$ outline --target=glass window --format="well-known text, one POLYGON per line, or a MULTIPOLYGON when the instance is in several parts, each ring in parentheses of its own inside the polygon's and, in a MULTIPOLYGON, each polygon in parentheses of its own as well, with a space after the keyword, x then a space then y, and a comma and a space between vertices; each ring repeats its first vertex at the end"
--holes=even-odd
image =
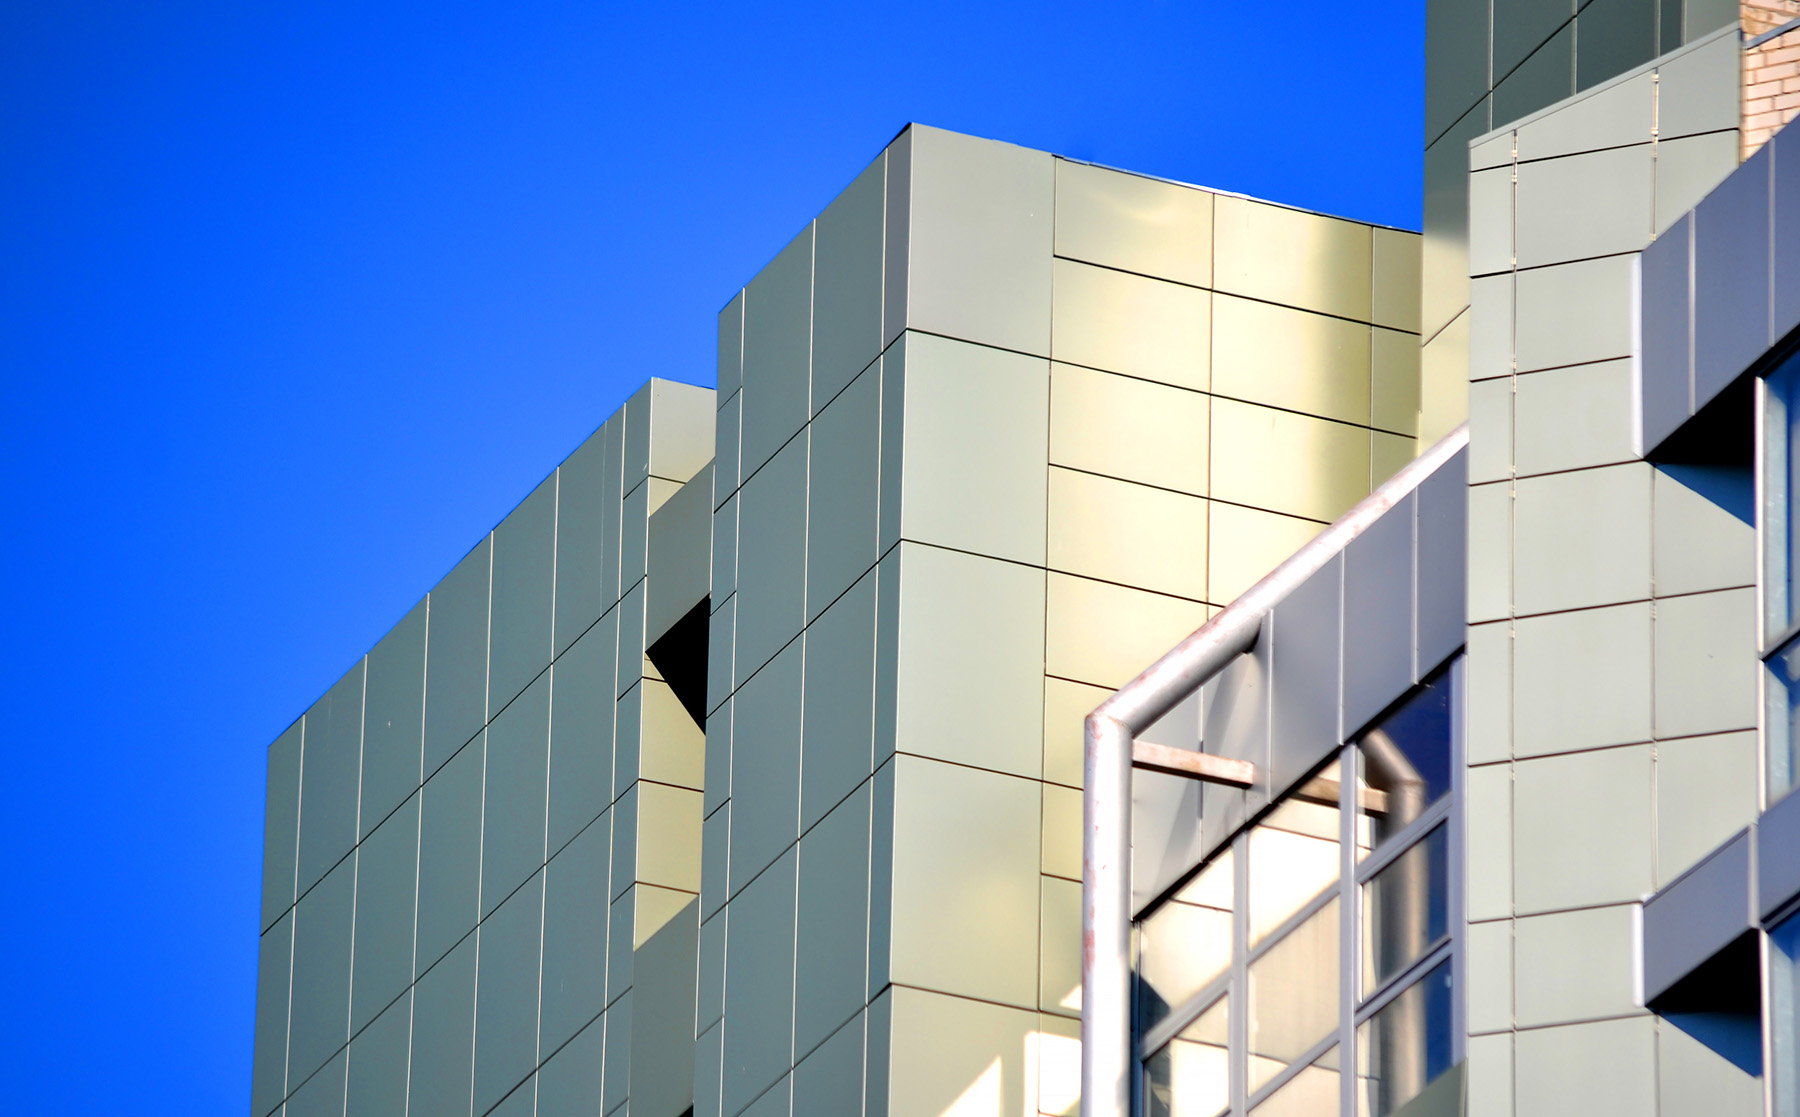
POLYGON ((1159 908, 1139 925, 1139 1012, 1141 1029, 1150 1027, 1196 995, 1229 967, 1232 953, 1231 906, 1233 890, 1233 859, 1229 848, 1172 899, 1159 908))
POLYGON ((1359 748, 1363 785, 1358 797, 1371 825, 1370 846, 1376 848, 1421 816, 1450 790, 1451 714, 1449 676, 1440 673, 1363 735, 1359 748))
POLYGON ((1771 1092, 1774 1117, 1800 1117, 1800 914, 1787 918, 1769 931, 1769 945, 1771 1049, 1771 1092))
POLYGON ((1284 923, 1327 887, 1334 885, 1340 876, 1338 788, 1341 763, 1334 760, 1299 788, 1297 792, 1249 834, 1249 943, 1254 946, 1284 923))
POLYGON ((1800 469, 1800 456, 1794 452, 1800 423, 1800 363, 1791 358, 1765 379, 1763 428, 1764 526, 1764 579, 1765 629, 1771 640, 1795 621, 1794 573, 1800 565, 1800 526, 1791 514, 1792 495, 1800 488, 1795 472, 1800 469))
POLYGON ((1364 885, 1363 920, 1364 994, 1370 995, 1426 953, 1447 934, 1448 852, 1447 827, 1439 826, 1381 870, 1364 885))
POLYGON ((1197 1016, 1196 1020, 1147 1061, 1146 1110, 1148 1117, 1215 1117, 1229 1107, 1228 1037, 1228 1003, 1223 997, 1197 1016))
POLYGON ((1249 1090, 1255 1091, 1336 1029, 1339 1003, 1339 904, 1335 897, 1249 964, 1249 1090))
POLYGON ((1410 1101, 1452 1065, 1452 1003, 1450 962, 1445 960, 1366 1020, 1358 1030, 1359 1070, 1358 1117, 1385 1117, 1410 1101))
POLYGON ((1793 788, 1800 773, 1800 638, 1790 642, 1766 661, 1767 672, 1766 701, 1767 797, 1771 804, 1793 788))
POLYGON ((1339 1107, 1338 1051, 1334 1046, 1251 1109, 1252 1117, 1318 1117, 1337 1114, 1339 1107))

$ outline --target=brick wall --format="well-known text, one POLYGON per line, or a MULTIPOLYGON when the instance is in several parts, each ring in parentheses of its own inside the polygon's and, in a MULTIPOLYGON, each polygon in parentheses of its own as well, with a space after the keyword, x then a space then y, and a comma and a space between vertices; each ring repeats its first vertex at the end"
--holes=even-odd
MULTIPOLYGON (((1800 27, 1744 51, 1742 92, 1743 158, 1747 158, 1800 111, 1800 27)), ((1741 31, 1747 41, 1800 17, 1800 0, 1754 0, 1740 5, 1741 31)))

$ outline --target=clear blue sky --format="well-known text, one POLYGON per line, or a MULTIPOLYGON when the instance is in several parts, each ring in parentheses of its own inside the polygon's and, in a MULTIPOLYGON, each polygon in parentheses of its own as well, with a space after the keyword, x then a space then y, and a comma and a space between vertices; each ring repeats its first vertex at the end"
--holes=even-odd
POLYGON ((763 6, 637 11, 594 5, 89 4, 4 2, 0 6, 0 632, 6 705, 0 799, 0 1113, 247 1114, 266 745, 648 375, 711 384, 715 310, 911 120, 1349 216, 1419 226, 1423 3, 1217 3, 763 6))

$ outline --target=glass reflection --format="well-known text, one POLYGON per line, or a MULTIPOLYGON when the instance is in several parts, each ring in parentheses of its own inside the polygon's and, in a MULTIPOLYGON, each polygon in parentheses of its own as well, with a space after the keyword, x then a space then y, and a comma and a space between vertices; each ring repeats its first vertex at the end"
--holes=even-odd
POLYGON ((1334 1046, 1251 1109, 1252 1117, 1325 1117, 1339 1112, 1338 1050, 1334 1046))
POLYGON ((1231 957, 1231 908, 1233 889, 1233 860, 1229 848, 1177 894, 1140 922, 1138 930, 1139 954, 1139 1028, 1149 1028, 1197 994, 1229 966, 1231 957))
POLYGON ((1447 828, 1441 825, 1375 875, 1364 886, 1363 919, 1364 996, 1374 994, 1379 986, 1417 960, 1447 934, 1447 828))
POLYGON ((1339 878, 1339 822, 1338 797, 1341 763, 1335 760, 1302 785, 1249 835, 1249 942, 1253 947, 1339 878))
POLYGON ((1146 1062, 1146 1114, 1150 1117, 1215 1117, 1229 1106, 1229 1083, 1227 1039, 1228 1005, 1223 997, 1146 1062))
POLYGON ((1800 775, 1800 639, 1792 641, 1767 660, 1768 680, 1766 688, 1767 715, 1766 719, 1767 781, 1768 802, 1772 804, 1794 787, 1800 775))
POLYGON ((1770 1010, 1771 1036, 1771 1083, 1772 1113, 1777 1117, 1800 1117, 1800 914, 1784 920, 1769 932, 1770 1010))
POLYGON ((1358 1032, 1359 1068, 1358 1117, 1386 1117, 1417 1096, 1452 1064, 1451 1014, 1452 1010, 1450 963, 1446 960, 1363 1023, 1358 1032))
POLYGON ((1339 1003, 1339 904, 1335 897, 1250 964, 1248 973, 1249 1011, 1249 1090, 1255 1091, 1335 1029, 1339 1003))
POLYGON ((1359 748, 1363 785, 1358 798, 1371 826, 1371 848, 1376 848, 1419 817, 1450 790, 1451 713, 1449 675, 1445 671, 1426 683, 1410 698, 1362 736, 1359 748))

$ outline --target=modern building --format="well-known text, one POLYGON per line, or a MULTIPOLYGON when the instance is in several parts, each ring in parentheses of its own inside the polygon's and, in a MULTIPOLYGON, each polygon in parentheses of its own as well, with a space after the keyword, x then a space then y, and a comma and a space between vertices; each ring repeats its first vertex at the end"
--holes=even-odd
POLYGON ((1428 15, 1425 234, 1370 226, 921 126, 908 127, 720 313, 716 390, 653 379, 578 449, 271 747, 252 1114, 712 1117, 1095 1115, 1800 1114, 1800 796, 1800 675, 1789 505, 1800 378, 1788 356, 1800 309, 1800 148, 1780 128, 1800 105, 1800 6, 1598 0, 1579 6, 1434 0, 1428 15))

